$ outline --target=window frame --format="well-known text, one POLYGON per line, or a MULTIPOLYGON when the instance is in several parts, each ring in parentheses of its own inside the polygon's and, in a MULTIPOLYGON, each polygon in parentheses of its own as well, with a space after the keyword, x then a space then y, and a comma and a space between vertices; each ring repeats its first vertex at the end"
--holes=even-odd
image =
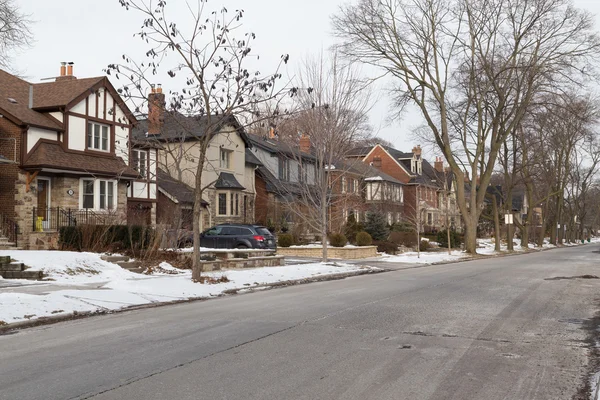
MULTIPOLYGON (((80 190, 79 201, 79 208, 83 210, 90 210, 100 212, 115 212, 118 208, 118 181, 113 179, 81 178, 79 185, 80 190), (86 207, 86 196, 91 196, 92 202, 92 207, 86 207), (86 193, 86 188, 91 188, 93 193, 86 193), (92 182, 91 186, 87 186, 86 184, 92 182)), ((87 197, 88 201, 91 197, 87 197)))
POLYGON ((132 152, 132 168, 138 172, 142 178, 146 179, 149 175, 148 166, 149 154, 147 150, 133 149, 132 152), (143 158, 144 162, 142 165, 141 160, 143 158), (144 157, 141 157, 140 157, 143 153, 144 157))
POLYGON ((220 217, 238 217, 240 212, 240 193, 235 191, 224 191, 222 190, 217 192, 216 199, 217 205, 216 203, 217 215, 220 217), (223 210, 221 202, 222 197, 220 196, 224 196, 225 201, 224 206, 225 213, 220 212, 223 210))
POLYGON ((105 152, 107 153, 111 151, 111 125, 110 125, 88 120, 87 125, 86 150, 105 152), (98 135, 96 138, 96 127, 98 127, 98 135), (105 143, 106 147, 107 148, 103 148, 105 143), (104 133, 106 133, 106 137, 104 137, 104 133), (95 144, 97 139, 97 145, 95 144), (106 128, 105 130, 102 128, 106 128))
POLYGON ((228 149, 221 147, 220 150, 219 158, 220 164, 219 162, 220 169, 231 170, 233 169, 231 168, 232 162, 232 156, 233 150, 228 149), (225 155, 226 157, 223 156, 225 155))

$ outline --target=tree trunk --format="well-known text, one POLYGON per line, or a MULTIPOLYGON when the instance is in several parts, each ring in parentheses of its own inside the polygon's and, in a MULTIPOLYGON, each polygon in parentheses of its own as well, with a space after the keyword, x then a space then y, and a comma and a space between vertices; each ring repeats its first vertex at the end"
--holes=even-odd
POLYGON ((321 197, 321 224, 322 246, 322 262, 328 262, 328 252, 327 229, 327 208, 328 210, 327 203, 327 183, 323 191, 323 186, 322 184, 321 197))
POLYGON ((205 157, 205 149, 201 148, 199 157, 198 158, 198 164, 196 172, 194 195, 193 220, 193 259, 192 264, 193 274, 192 279, 197 280, 200 278, 202 272, 200 261, 200 222, 202 207, 202 196, 203 192, 202 187, 202 175, 205 157))
POLYGON ((501 251, 501 245, 500 240, 501 242, 500 227, 500 220, 499 216, 496 195, 492 196, 492 208, 494 216, 494 231, 495 245, 495 249, 496 253, 501 251))
POLYGON ((465 251, 470 254, 477 254, 476 250, 477 248, 477 233, 478 219, 476 214, 470 213, 464 219, 465 231, 464 235, 465 245, 465 251))

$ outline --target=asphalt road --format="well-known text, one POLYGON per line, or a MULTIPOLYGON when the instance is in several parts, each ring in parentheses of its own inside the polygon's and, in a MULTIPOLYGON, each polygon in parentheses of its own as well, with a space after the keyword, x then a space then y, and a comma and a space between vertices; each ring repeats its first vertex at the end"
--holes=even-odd
POLYGON ((585 377, 588 360, 583 321, 596 313, 600 279, 568 279, 548 280, 544 278, 600 274, 600 256, 597 244, 540 253, 410 269, 246 294, 211 300, 90 318, 24 330, 12 335, 0 336, 0 399, 126 399, 130 400, 237 399, 487 399, 570 399, 585 377))

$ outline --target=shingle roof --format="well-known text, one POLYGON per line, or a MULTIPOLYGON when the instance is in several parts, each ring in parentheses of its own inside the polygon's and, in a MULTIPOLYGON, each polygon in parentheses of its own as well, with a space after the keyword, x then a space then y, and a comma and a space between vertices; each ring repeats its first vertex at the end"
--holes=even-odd
POLYGON ((55 108, 66 105, 91 88, 98 83, 105 79, 105 77, 91 77, 93 78, 73 79, 65 79, 53 82, 49 82, 34 84, 33 97, 33 109, 55 108))
POLYGON ((263 149, 273 154, 280 154, 294 156, 308 160, 313 160, 316 158, 310 153, 300 152, 297 146, 295 147, 287 143, 281 142, 275 139, 272 139, 252 134, 247 134, 248 137, 252 145, 263 149))
MULTIPOLYGON (((172 177, 160 168, 157 171, 157 182, 159 189, 167 193, 180 203, 189 205, 194 203, 194 189, 188 185, 172 177)), ((202 203, 205 206, 209 204, 203 200, 202 203)))
POLYGON ((246 164, 259 166, 263 165, 261 161, 254 155, 250 149, 246 149, 245 152, 245 162, 246 164))
POLYGON ((347 161, 336 165, 336 169, 341 171, 345 171, 359 175, 364 178, 371 178, 380 177, 382 180, 398 184, 402 184, 402 182, 378 169, 362 162, 363 161, 347 161))
POLYGON ((140 175, 125 163, 122 158, 116 156, 112 157, 99 156, 91 154, 87 154, 70 152, 65 152, 59 142, 41 139, 34 147, 26 161, 23 164, 23 168, 47 168, 85 172, 91 174, 96 174, 119 177, 136 178, 140 175))
POLYGON ((243 190, 245 189, 237 180, 233 174, 224 172, 221 172, 217 180, 213 186, 217 189, 239 189, 243 190))
POLYGON ((48 128, 55 130, 62 130, 61 124, 44 114, 29 108, 29 97, 30 89, 35 86, 0 69, 0 114, 7 114, 24 123, 37 126, 48 128))
POLYGON ((139 140, 173 141, 174 140, 197 140, 205 135, 210 127, 213 132, 219 130, 225 125, 230 125, 235 127, 247 146, 251 146, 245 131, 234 116, 211 116, 210 126, 208 116, 187 116, 178 112, 164 111, 160 135, 151 136, 147 136, 148 128, 148 119, 144 118, 139 120, 137 124, 132 131, 132 137, 139 140))

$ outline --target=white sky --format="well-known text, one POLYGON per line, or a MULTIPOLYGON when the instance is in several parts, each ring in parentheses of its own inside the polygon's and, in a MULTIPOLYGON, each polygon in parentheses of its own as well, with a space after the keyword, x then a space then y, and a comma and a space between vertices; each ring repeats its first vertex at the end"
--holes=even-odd
MULTIPOLYGON (((142 62, 144 58, 145 47, 139 39, 131 36, 139 30, 142 20, 139 14, 121 7, 118 0, 17 0, 18 5, 36 21, 32 28, 35 38, 33 46, 15 57, 15 68, 30 81, 37 82, 41 79, 58 75, 61 60, 75 62, 74 74, 80 78, 103 75, 103 70, 109 63, 120 63, 122 54, 127 54, 142 62)), ((288 53, 291 57, 289 74, 292 75, 298 62, 307 55, 318 53, 332 44, 330 17, 344 0, 209 0, 209 7, 227 6, 230 12, 241 7, 245 12, 242 31, 256 32, 257 38, 252 52, 260 55, 259 68, 264 75, 270 73, 282 54, 288 53)), ((400 150, 409 151, 416 144, 411 133, 421 120, 417 112, 406 112, 402 121, 389 123, 389 103, 385 94, 380 93, 370 116, 371 122, 378 136, 390 141, 400 150)), ((597 26, 600 30, 600 0, 574 0, 576 6, 587 9, 596 14, 597 26)), ((185 19, 187 11, 183 0, 168 0, 167 7, 177 13, 171 19, 185 19)), ((156 80, 168 90, 169 78, 165 76, 156 80)), ((427 159, 434 159, 435 154, 424 154, 427 159)), ((120 87, 119 81, 112 80, 115 86, 120 87)), ((379 87, 384 87, 386 82, 381 82, 379 87)))

